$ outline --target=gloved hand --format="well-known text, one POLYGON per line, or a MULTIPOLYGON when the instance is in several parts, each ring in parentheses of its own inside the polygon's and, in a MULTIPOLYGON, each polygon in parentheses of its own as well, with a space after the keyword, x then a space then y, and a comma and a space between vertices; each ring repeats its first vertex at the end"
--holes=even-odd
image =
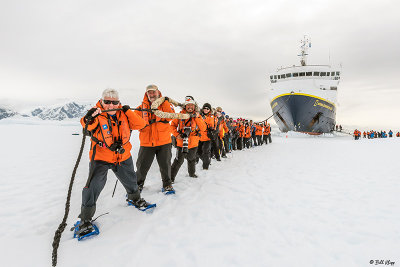
POLYGON ((84 117, 85 122, 91 123, 93 121, 93 117, 92 116, 95 111, 96 113, 97 108, 91 108, 84 117))
POLYGON ((124 105, 122 108, 123 112, 126 113, 126 111, 130 110, 130 106, 128 105, 124 105))
POLYGON ((164 97, 165 102, 166 101, 169 101, 169 97, 164 97))

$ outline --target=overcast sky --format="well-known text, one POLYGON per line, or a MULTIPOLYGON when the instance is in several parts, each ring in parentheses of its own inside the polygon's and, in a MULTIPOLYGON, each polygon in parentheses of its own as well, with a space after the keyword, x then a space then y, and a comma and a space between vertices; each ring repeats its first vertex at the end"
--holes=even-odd
POLYGON ((261 119, 272 114, 268 97, 269 80, 267 75, 278 67, 298 64, 299 42, 304 35, 310 36, 312 42, 308 64, 342 64, 342 79, 339 85, 337 123, 365 126, 400 128, 400 83, 398 78, 400 71, 400 2, 383 0, 375 1, 267 1, 263 0, 229 1, 208 0, 128 1, 54 1, 10 1, 0 0, 0 101, 17 106, 21 103, 35 103, 50 102, 66 98, 71 99, 95 101, 99 98, 103 89, 110 87, 120 90, 122 102, 133 106, 138 105, 148 84, 157 84, 163 93, 181 102, 185 95, 193 95, 199 103, 209 102, 214 106, 222 106, 229 115, 261 119))

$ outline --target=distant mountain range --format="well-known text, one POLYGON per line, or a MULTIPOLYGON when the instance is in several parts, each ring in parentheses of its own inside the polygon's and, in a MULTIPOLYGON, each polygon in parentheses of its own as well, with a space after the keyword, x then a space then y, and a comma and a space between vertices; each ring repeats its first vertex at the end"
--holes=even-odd
POLYGON ((8 108, 4 108, 0 107, 0 120, 11 117, 19 115, 26 117, 38 117, 44 120, 56 120, 60 121, 65 119, 80 118, 86 114, 87 110, 91 108, 91 105, 79 104, 75 102, 71 102, 58 105, 54 105, 47 107, 38 107, 33 110, 27 114, 21 114, 8 108))
POLYGON ((4 108, 0 107, 0 120, 6 118, 11 117, 17 115, 18 115, 18 113, 10 109, 6 108, 4 108))

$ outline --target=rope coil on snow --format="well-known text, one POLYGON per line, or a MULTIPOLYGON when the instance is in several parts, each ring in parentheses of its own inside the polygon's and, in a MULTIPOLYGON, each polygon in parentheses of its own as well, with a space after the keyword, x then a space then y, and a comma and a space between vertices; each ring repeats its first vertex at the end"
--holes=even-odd
MULTIPOLYGON (((63 219, 61 223, 55 233, 54 238, 52 245, 53 249, 52 254, 52 265, 53 267, 57 265, 57 252, 62 234, 64 230, 67 225, 66 221, 68 217, 70 206, 70 202, 72 189, 77 169, 79 165, 83 151, 85 143, 85 139, 86 135, 85 134, 83 134, 81 146, 78 157, 75 164, 72 174, 68 190, 67 198, 65 206, 65 211, 63 219)), ((89 124, 87 122, 84 129, 84 133, 86 132, 89 124)))

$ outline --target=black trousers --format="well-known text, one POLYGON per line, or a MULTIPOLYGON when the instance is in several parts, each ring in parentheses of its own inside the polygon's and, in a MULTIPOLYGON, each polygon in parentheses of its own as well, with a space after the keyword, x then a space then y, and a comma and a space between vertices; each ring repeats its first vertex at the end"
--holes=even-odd
POLYGON ((218 153, 219 155, 226 156, 225 145, 224 141, 222 140, 224 139, 218 138, 218 149, 219 147, 218 153))
POLYGON ((256 136, 255 134, 254 136, 252 136, 253 141, 254 145, 254 146, 258 146, 256 136))
POLYGON ((232 141, 232 150, 236 150, 237 148, 237 139, 239 138, 233 138, 232 141))
POLYGON ((225 152, 228 153, 231 151, 230 142, 231 138, 229 134, 226 134, 223 139, 224 140, 225 152))
POLYGON ((265 144, 268 144, 268 136, 267 135, 263 135, 263 144, 265 141, 265 144))
POLYGON ((257 137, 257 141, 259 146, 261 146, 263 144, 262 140, 262 136, 260 135, 255 136, 257 137))
POLYGON ((243 148, 243 137, 239 137, 238 139, 237 137, 237 148, 238 150, 242 150, 243 148))
POLYGON ((128 199, 135 200, 140 199, 140 193, 138 189, 137 181, 137 177, 135 173, 134 168, 132 157, 124 161, 119 164, 115 164, 102 161, 96 161, 94 160, 89 163, 89 176, 90 182, 87 186, 83 188, 82 193, 82 200, 81 213, 79 217, 83 220, 91 220, 94 215, 96 208, 96 203, 98 198, 106 183, 107 179, 108 170, 111 169, 117 177, 126 190, 128 195, 128 199))
POLYGON ((198 148, 199 147, 195 147, 188 150, 188 153, 183 153, 182 151, 182 147, 177 147, 177 151, 176 156, 172 164, 171 169, 171 179, 173 183, 177 174, 180 168, 183 163, 185 158, 187 159, 189 176, 193 176, 195 174, 196 156, 198 148))
POLYGON ((199 144, 197 152, 197 157, 202 159, 203 164, 203 169, 208 169, 211 161, 211 142, 210 140, 208 141, 200 141, 199 144))
POLYGON ((163 186, 164 187, 171 185, 171 156, 172 158, 171 149, 171 143, 160 146, 150 147, 145 147, 141 146, 139 150, 138 157, 136 164, 137 168, 137 184, 143 186, 145 182, 147 174, 151 166, 155 156, 157 160, 159 167, 161 175, 163 186))
POLYGON ((219 138, 218 136, 214 138, 211 141, 211 152, 215 157, 216 159, 220 159, 219 144, 219 138))
POLYGON ((250 142, 251 142, 250 138, 243 138, 243 147, 247 147, 249 150, 250 146, 250 142))
POLYGON ((269 135, 267 136, 270 143, 272 143, 271 134, 267 134, 269 135))

